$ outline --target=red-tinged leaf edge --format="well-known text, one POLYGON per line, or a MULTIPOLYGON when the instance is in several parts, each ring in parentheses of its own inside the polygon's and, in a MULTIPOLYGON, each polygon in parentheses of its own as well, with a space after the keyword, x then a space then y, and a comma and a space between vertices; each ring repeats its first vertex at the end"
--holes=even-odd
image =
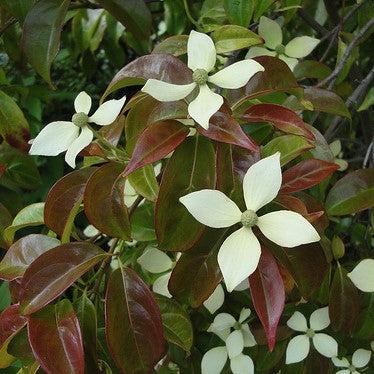
POLYGON ((318 184, 340 168, 337 164, 313 158, 304 160, 293 166, 284 172, 282 178, 282 185, 280 191, 282 193, 292 193, 310 188, 318 184))
POLYGON ((270 251, 263 247, 259 263, 256 270, 249 278, 249 283, 253 304, 257 314, 262 324, 267 337, 269 350, 273 351, 276 341, 276 333, 279 321, 283 311, 285 303, 285 291, 283 281, 276 261, 270 251))
POLYGON ((145 129, 138 139, 131 158, 123 174, 124 178, 141 167, 160 160, 166 156, 181 144, 187 136, 189 132, 188 127, 175 120, 166 120, 164 121, 156 122, 145 129))
POLYGON ((250 123, 263 122, 268 122, 274 125, 278 129, 286 133, 303 136, 308 139, 313 141, 315 139, 314 135, 302 119, 293 111, 283 106, 275 104, 262 103, 260 104, 255 104, 248 108, 242 116, 242 119, 250 123))
POLYGON ((19 303, 11 305, 1 312, 0 317, 0 348, 5 344, 7 339, 8 339, 15 334, 25 326, 27 322, 27 318, 19 313, 19 303))

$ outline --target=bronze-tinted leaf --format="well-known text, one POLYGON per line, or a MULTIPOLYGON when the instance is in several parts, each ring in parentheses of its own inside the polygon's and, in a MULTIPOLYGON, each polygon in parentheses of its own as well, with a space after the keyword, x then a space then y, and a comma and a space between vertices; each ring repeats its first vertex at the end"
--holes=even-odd
POLYGON ((159 195, 156 204, 155 220, 156 226, 156 232, 160 247, 165 250, 178 251, 183 251, 189 249, 199 238, 204 228, 202 224, 195 220, 185 207, 179 202, 179 198, 191 192, 208 188, 214 188, 216 179, 215 174, 215 154, 212 144, 206 139, 200 136, 187 138, 185 142, 177 148, 168 162, 162 178, 159 195))
POLYGON ((82 339, 79 324, 73 308, 69 300, 65 299, 55 304, 49 306, 29 316, 28 328, 29 340, 31 346, 34 354, 41 366, 48 374, 84 374, 84 355, 82 339))
POLYGON ((160 311, 152 294, 148 287, 132 269, 120 267, 113 272, 108 281, 105 306, 105 315, 106 335, 111 354, 121 372, 125 374, 141 374, 152 373, 154 365, 159 361, 165 352, 165 340, 163 334, 163 329, 160 311))
POLYGON ((98 247, 91 243, 87 242, 75 242, 73 243, 65 244, 52 249, 39 256, 28 268, 23 277, 19 296, 20 298, 20 309, 23 314, 30 314, 37 311, 55 299, 61 294, 94 265, 108 255, 98 247))
POLYGON ((131 235, 131 231, 127 207, 126 208, 124 197, 125 192, 124 188, 126 179, 121 176, 123 169, 123 165, 115 162, 111 162, 102 166, 93 173, 88 179, 84 193, 84 207, 87 218, 97 229, 103 233, 112 237, 119 238, 126 240, 130 239, 131 235))
POLYGON ((20 239, 10 247, 3 258, 0 263, 0 278, 9 281, 16 279, 14 278, 22 277, 28 266, 39 256, 50 249, 59 245, 60 241, 54 238, 39 234, 31 234, 20 239))

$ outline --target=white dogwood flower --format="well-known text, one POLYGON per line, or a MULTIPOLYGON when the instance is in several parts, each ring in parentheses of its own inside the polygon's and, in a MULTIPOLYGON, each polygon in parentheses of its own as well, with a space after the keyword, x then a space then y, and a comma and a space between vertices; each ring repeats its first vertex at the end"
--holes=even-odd
POLYGON ((361 369, 365 367, 369 363, 371 356, 371 351, 363 349, 358 349, 353 353, 352 357, 352 361, 351 363, 344 357, 341 359, 334 357, 331 359, 336 367, 346 368, 340 370, 335 373, 338 374, 358 374, 362 371, 356 369, 361 369))
POLYGON ((364 292, 374 292, 374 259, 364 259, 351 271, 353 272, 348 273, 348 276, 357 288, 364 292))
POLYGON ((260 19, 258 30, 259 35, 265 40, 265 47, 267 48, 254 46, 247 53, 246 58, 251 58, 264 55, 271 56, 276 56, 287 64, 292 71, 297 64, 299 58, 305 57, 311 53, 315 47, 319 44, 320 40, 312 37, 306 36, 297 37, 291 40, 286 46, 282 45, 283 37, 281 28, 277 22, 266 17, 262 16, 260 19))
POLYGON ((92 116, 87 116, 91 108, 92 101, 90 97, 86 92, 82 91, 77 96, 74 101, 75 113, 72 117, 72 121, 58 121, 52 122, 44 127, 31 144, 30 154, 34 155, 55 156, 66 151, 65 160, 70 167, 75 168, 75 161, 77 154, 92 142, 93 138, 93 133, 87 125, 91 122, 101 126, 112 124, 119 114, 126 99, 125 95, 122 99, 117 100, 113 99, 105 102, 94 112, 92 116))
POLYGON ((185 98, 196 88, 200 91, 194 100, 188 105, 188 114, 200 125, 206 129, 209 127, 209 120, 212 115, 217 112, 223 103, 223 97, 212 91, 208 85, 208 83, 224 88, 231 89, 236 89, 244 86, 255 73, 265 70, 260 64, 253 60, 245 60, 237 62, 223 69, 212 75, 208 75, 214 68, 216 61, 216 50, 212 39, 208 35, 191 30, 187 44, 188 66, 193 72, 191 84, 178 85, 154 79, 148 79, 142 90, 147 93, 159 101, 176 101, 185 98))
POLYGON ((261 245, 251 229, 256 225, 266 237, 278 245, 285 247, 293 247, 321 240, 318 233, 310 223, 300 214, 285 210, 276 211, 259 216, 256 212, 275 198, 280 188, 282 181, 280 162, 280 152, 263 159, 250 167, 246 173, 243 182, 244 199, 246 204, 247 210, 242 213, 238 206, 224 194, 217 190, 200 190, 183 196, 179 200, 198 221, 210 227, 217 228, 229 227, 241 222, 242 227, 228 236, 221 246, 218 253, 218 262, 228 290, 230 292, 256 270, 261 254, 261 245))
POLYGON ((221 284, 219 284, 207 300, 204 301, 203 304, 208 311, 212 314, 213 314, 223 305, 225 296, 224 294, 224 290, 221 284))
POLYGON ((310 349, 310 341, 311 339, 315 348, 322 356, 331 358, 337 356, 338 350, 338 345, 335 339, 324 333, 316 332, 325 329, 330 325, 330 321, 328 307, 324 307, 316 310, 311 314, 309 323, 311 327, 308 327, 306 319, 302 313, 296 311, 287 322, 288 327, 296 331, 306 333, 304 334, 298 335, 292 338, 288 344, 286 352, 286 364, 290 364, 302 361, 308 356, 310 349))

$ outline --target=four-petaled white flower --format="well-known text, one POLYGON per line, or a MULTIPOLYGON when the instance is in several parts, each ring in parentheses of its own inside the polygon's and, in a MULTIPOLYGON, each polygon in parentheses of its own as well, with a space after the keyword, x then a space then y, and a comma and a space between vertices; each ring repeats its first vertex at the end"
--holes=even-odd
POLYGON ((87 125, 91 122, 101 126, 112 124, 119 114, 126 99, 125 95, 121 100, 110 100, 105 102, 94 112, 92 116, 88 116, 91 106, 91 97, 84 91, 78 94, 74 101, 74 105, 76 113, 73 116, 71 121, 57 121, 47 124, 32 142, 31 148, 29 154, 36 155, 55 156, 66 151, 65 160, 70 167, 75 168, 75 161, 77 154, 92 142, 93 138, 93 133, 87 125))
POLYGON ((225 346, 213 348, 204 354, 201 365, 202 374, 219 374, 224 367, 228 357, 230 360, 230 367, 233 374, 250 374, 254 373, 254 367, 252 359, 249 356, 242 354, 244 347, 251 347, 257 344, 250 330, 248 325, 245 321, 251 313, 250 309, 242 308, 238 322, 234 317, 227 313, 221 313, 216 316, 208 331, 214 333, 218 336, 225 342, 225 346), (230 332, 233 327, 234 331, 230 332))
POLYGON ((348 273, 348 276, 357 288, 364 292, 374 292, 374 259, 364 259, 351 271, 353 272, 348 273))
POLYGON ((263 15, 260 19, 258 30, 259 35, 265 40, 265 47, 251 47, 245 58, 251 58, 264 55, 272 56, 276 56, 287 64, 292 71, 298 62, 298 58, 303 58, 310 54, 319 43, 319 39, 307 36, 304 36, 293 38, 285 47, 282 43, 283 39, 282 30, 278 23, 264 16, 263 15))
POLYGON ((154 79, 148 79, 142 91, 147 93, 159 101, 176 101, 187 97, 195 88, 199 89, 198 96, 188 105, 188 114, 200 125, 206 129, 209 127, 209 120, 212 115, 217 112, 223 103, 223 98, 218 94, 213 92, 209 87, 207 83, 213 84, 222 88, 232 89, 236 89, 244 86, 254 74, 265 70, 260 64, 253 60, 245 60, 237 62, 209 76, 208 73, 212 71, 216 62, 216 50, 213 41, 208 35, 191 30, 189 37, 187 46, 188 66, 193 72, 191 83, 183 85, 178 85, 154 79))
POLYGON ((218 262, 228 290, 230 292, 245 279, 256 270, 261 253, 261 245, 251 229, 256 225, 266 237, 280 246, 293 247, 321 240, 318 234, 314 228, 304 217, 297 213, 285 210, 275 211, 258 217, 256 212, 274 199, 277 195, 281 185, 282 179, 280 163, 280 152, 263 159, 249 167, 243 181, 243 191, 247 210, 242 213, 236 204, 224 194, 216 190, 200 190, 181 197, 180 201, 198 221, 210 227, 217 228, 228 227, 241 222, 242 227, 226 238, 218 252, 218 262))
POLYGON ((313 312, 310 317, 310 326, 308 329, 307 321, 303 314, 297 311, 292 316, 287 322, 288 326, 295 331, 304 332, 305 334, 295 336, 290 341, 287 347, 286 354, 286 364, 290 364, 299 362, 303 360, 308 356, 310 349, 310 341, 311 339, 315 348, 322 356, 331 358, 337 356, 338 350, 338 345, 335 339, 324 333, 316 332, 326 328, 330 325, 330 321, 328 307, 324 307, 313 312))
POLYGON ((333 356, 332 360, 335 366, 345 368, 336 372, 336 374, 358 374, 361 372, 356 369, 362 369, 369 363, 371 356, 371 351, 363 349, 358 349, 353 353, 352 358, 352 364, 344 357, 341 359, 333 356))

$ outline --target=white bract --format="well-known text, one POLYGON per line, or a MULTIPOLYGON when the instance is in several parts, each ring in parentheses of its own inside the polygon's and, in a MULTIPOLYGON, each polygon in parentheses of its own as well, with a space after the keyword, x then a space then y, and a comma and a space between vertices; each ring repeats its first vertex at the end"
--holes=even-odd
POLYGON ((65 160, 70 167, 75 168, 75 161, 77 154, 92 142, 93 138, 93 133, 88 126, 88 123, 94 123, 101 126, 105 126, 113 123, 119 114, 126 99, 125 95, 121 100, 110 100, 105 102, 94 112, 92 116, 88 116, 91 106, 92 101, 90 97, 86 92, 82 91, 75 97, 74 105, 76 113, 72 117, 72 121, 58 121, 52 122, 45 126, 32 142, 31 148, 29 153, 33 155, 55 156, 66 151, 65 160))
POLYGON ((344 357, 341 359, 333 356, 332 360, 335 366, 341 368, 346 368, 340 370, 335 373, 338 374, 358 374, 362 371, 356 369, 361 369, 365 367, 369 363, 371 356, 371 351, 363 349, 358 349, 353 353, 352 357, 352 361, 351 363, 344 357))
POLYGON ((243 183, 244 198, 247 209, 243 214, 237 205, 222 192, 215 190, 200 190, 183 196, 179 200, 198 221, 210 227, 217 228, 229 227, 241 222, 242 227, 228 236, 221 246, 218 253, 218 262, 228 290, 230 292, 256 270, 261 254, 261 245, 251 229, 256 225, 266 237, 280 246, 293 247, 313 242, 319 241, 320 237, 312 225, 301 215, 291 211, 281 210, 258 216, 256 212, 275 198, 281 186, 282 180, 280 161, 280 152, 263 159, 250 167, 244 176, 243 183))
POLYGON ((374 292, 374 259, 364 259, 351 271, 353 272, 348 273, 348 276, 357 288, 364 292, 374 292))
POLYGON ((299 58, 303 58, 310 54, 319 43, 319 39, 307 36, 296 37, 290 41, 286 46, 282 45, 283 37, 281 28, 277 22, 266 17, 262 16, 260 19, 258 30, 259 35, 265 40, 265 47, 251 47, 245 58, 251 58, 264 55, 271 56, 276 56, 287 64, 292 71, 297 64, 299 58))
POLYGON ((159 101, 176 101, 184 98, 191 94, 194 89, 198 88, 198 94, 194 100, 189 103, 188 110, 189 115, 200 125, 206 129, 209 127, 209 120, 212 115, 217 112, 223 103, 223 97, 212 91, 207 83, 213 84, 222 88, 232 89, 236 89, 244 86, 255 73, 265 70, 260 64, 253 60, 245 60, 237 62, 223 69, 212 75, 208 75, 214 68, 216 61, 216 50, 213 41, 208 35, 191 30, 189 37, 187 46, 188 66, 193 72, 191 84, 178 85, 154 79, 148 79, 142 91, 147 93, 159 101))
POLYGON ((207 300, 204 301, 203 304, 211 314, 213 314, 223 305, 225 296, 224 294, 224 290, 221 284, 219 284, 214 291, 207 300))
POLYGON ((304 332, 305 334, 298 335, 292 338, 287 346, 286 355, 286 364, 290 364, 302 361, 308 356, 310 349, 310 341, 311 339, 315 348, 322 356, 331 358, 337 356, 338 350, 338 345, 335 339, 324 333, 316 332, 326 328, 330 325, 330 321, 328 307, 324 307, 317 310, 311 314, 309 323, 310 327, 308 327, 306 318, 299 312, 297 310, 287 322, 288 326, 295 331, 304 332))

